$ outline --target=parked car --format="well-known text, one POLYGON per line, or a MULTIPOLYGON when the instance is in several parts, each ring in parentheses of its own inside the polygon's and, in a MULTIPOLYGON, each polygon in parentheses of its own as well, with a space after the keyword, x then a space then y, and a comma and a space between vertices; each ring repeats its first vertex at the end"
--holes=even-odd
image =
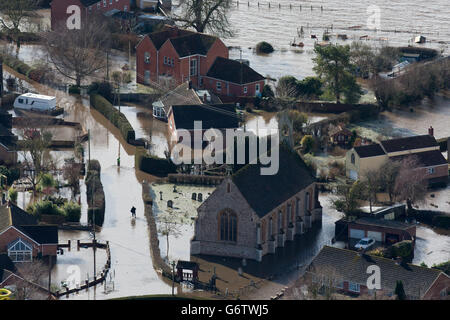
POLYGON ((355 246, 356 249, 366 249, 370 247, 375 244, 375 240, 371 238, 362 238, 355 246))

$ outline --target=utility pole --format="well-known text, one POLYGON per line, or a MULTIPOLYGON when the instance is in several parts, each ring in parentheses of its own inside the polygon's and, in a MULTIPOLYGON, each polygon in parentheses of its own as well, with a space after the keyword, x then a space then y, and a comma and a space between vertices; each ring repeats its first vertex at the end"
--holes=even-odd
MULTIPOLYGON (((118 97, 119 113, 121 112, 121 108, 120 95, 120 89, 121 79, 119 79, 117 86, 118 86, 117 93, 118 97)), ((117 164, 119 168, 120 166, 120 141, 118 141, 118 153, 117 164)), ((122 73, 121 76, 122 78, 122 73)))
POLYGON ((174 291, 175 275, 175 261, 172 261, 172 296, 174 296, 174 291))
MULTIPOLYGON (((93 236, 93 244, 94 264, 94 279, 96 276, 96 241, 95 222, 95 217, 94 198, 94 188, 92 188, 91 197, 92 216, 93 236)), ((88 151, 89 149, 88 156, 88 166, 89 168, 91 158, 90 157, 90 129, 88 129, 88 151)))

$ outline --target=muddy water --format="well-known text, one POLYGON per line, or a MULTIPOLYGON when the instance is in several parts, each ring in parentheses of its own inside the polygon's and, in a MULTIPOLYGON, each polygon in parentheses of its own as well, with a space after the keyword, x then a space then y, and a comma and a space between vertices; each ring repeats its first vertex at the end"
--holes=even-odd
MULTIPOLYGON (((150 180, 153 178, 135 170, 134 165, 134 156, 135 148, 127 144, 121 137, 117 129, 110 124, 105 118, 96 111, 89 108, 89 100, 84 98, 75 98, 63 92, 49 89, 38 84, 32 83, 32 89, 37 92, 56 96, 59 105, 65 108, 64 120, 79 122, 92 133, 90 158, 99 160, 101 164, 101 176, 106 198, 106 207, 105 220, 102 230, 96 234, 100 241, 110 241, 112 258, 112 271, 114 275, 115 291, 107 295, 103 294, 103 287, 98 287, 95 293, 95 299, 103 299, 138 294, 167 293, 171 292, 171 287, 162 280, 153 267, 150 252, 147 222, 143 214, 144 209, 141 195, 142 191, 140 181, 145 178, 150 180), (130 209, 134 205, 137 210, 137 218, 135 224, 131 224, 130 209), (117 167, 116 160, 120 152, 121 168, 117 167)), ((61 256, 61 267, 55 268, 52 277, 60 281, 69 275, 67 269, 63 266, 77 265, 81 268, 82 282, 86 278, 86 274, 93 275, 93 257, 89 254, 78 254, 74 252, 61 256)), ((85 241, 92 239, 92 234, 86 232, 68 231, 60 231, 59 236, 61 244, 71 238, 73 244, 78 239, 85 241)), ((70 299, 94 299, 93 289, 88 292, 83 292, 78 295, 71 296, 70 299)), ((105 262, 99 253, 97 272, 105 262)), ((82 203, 86 202, 84 184, 82 190, 82 203)), ((85 147, 85 157, 89 157, 88 146, 86 142, 85 147)), ((85 207, 81 222, 86 222, 85 207)), ((73 245, 72 252, 77 249, 73 245)))

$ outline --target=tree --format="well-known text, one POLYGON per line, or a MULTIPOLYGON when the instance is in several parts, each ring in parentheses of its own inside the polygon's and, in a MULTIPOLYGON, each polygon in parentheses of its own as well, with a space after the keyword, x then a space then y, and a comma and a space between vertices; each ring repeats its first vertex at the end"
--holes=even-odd
POLYGON ((369 170, 364 173, 363 180, 363 192, 365 197, 363 197, 369 201, 370 213, 372 213, 372 206, 373 204, 376 200, 376 195, 379 189, 380 181, 380 175, 378 171, 374 170, 369 170))
POLYGON ((321 78, 309 76, 300 81, 297 82, 297 89, 298 95, 308 99, 317 99, 323 93, 322 88, 322 81, 319 79, 321 78))
POLYGON ((21 134, 22 138, 20 142, 21 150, 20 152, 23 158, 22 164, 24 169, 26 172, 26 177, 32 185, 34 191, 36 191, 36 187, 43 177, 42 173, 45 173, 51 170, 54 166, 50 155, 47 153, 52 140, 52 135, 50 132, 40 129, 30 127, 23 129, 21 134))
POLYGON ((63 169, 63 178, 67 181, 67 185, 71 188, 72 194, 72 198, 75 198, 76 195, 79 194, 80 190, 80 186, 79 182, 80 176, 81 165, 80 163, 76 163, 74 158, 69 158, 71 159, 66 159, 63 169))
POLYGON ((20 30, 20 26, 23 19, 37 8, 37 0, 0 0, 0 13, 2 14, 0 18, 0 22, 4 29, 5 29, 9 32, 16 43, 20 46, 19 38, 20 30))
POLYGON ((340 212, 343 212, 347 217, 351 215, 356 213, 359 206, 358 201, 361 197, 361 183, 358 181, 356 181, 352 184, 342 184, 337 186, 337 195, 338 195, 336 199, 332 199, 331 203, 333 208, 340 212))
POLYGON ((419 202, 423 201, 426 193, 427 184, 420 170, 416 169, 422 167, 422 166, 418 160, 417 156, 411 155, 413 156, 408 156, 401 161, 398 175, 396 179, 394 190, 395 196, 396 201, 406 201, 408 211, 412 210, 412 205, 419 202))
POLYGON ((204 32, 208 31, 214 34, 225 37, 231 37, 234 33, 228 20, 228 16, 231 6, 231 0, 181 0, 179 10, 180 14, 172 13, 172 18, 177 22, 181 23, 183 28, 193 28, 198 32, 204 32))
POLYGON ((295 77, 291 76, 283 76, 278 80, 276 88, 276 93, 277 97, 286 99, 287 98, 296 98, 298 95, 297 80, 295 77))
POLYGON ((16 203, 17 202, 18 192, 16 189, 11 186, 8 190, 8 194, 9 198, 10 199, 12 203, 16 203))
POLYGON ((397 300, 406 300, 406 294, 404 290, 404 287, 402 281, 396 281, 396 285, 394 293, 397 297, 397 300))
POLYGON ((106 67, 107 60, 104 53, 110 48, 110 34, 105 21, 100 17, 95 15, 85 22, 80 30, 70 30, 63 24, 59 25, 52 31, 48 32, 44 35, 45 41, 45 47, 51 62, 59 73, 68 78, 75 81, 77 86, 80 86, 82 82, 86 77, 91 76, 106 67))
POLYGON ((383 163, 379 170, 379 182, 380 188, 384 190, 388 194, 390 202, 392 203, 394 199, 395 183, 399 172, 400 166, 400 162, 391 160, 387 160, 387 161, 383 163))
POLYGON ((167 260, 169 259, 169 236, 177 237, 181 234, 180 225, 176 220, 175 215, 174 217, 173 211, 169 211, 158 215, 158 219, 159 225, 158 231, 161 235, 166 237, 166 242, 167 248, 166 252, 167 260))
POLYGON ((369 74, 374 72, 375 53, 373 49, 370 45, 363 43, 360 41, 356 41, 351 44, 350 49, 350 62, 356 66, 358 70, 359 75, 364 78, 369 76, 369 74))
POLYGON ((46 280, 48 279, 48 266, 44 265, 44 263, 40 261, 33 261, 24 263, 16 264, 18 271, 17 273, 20 275, 21 279, 15 282, 16 287, 15 298, 18 300, 28 300, 47 299, 49 294, 44 291, 48 284, 46 280))
POLYGON ((316 73, 324 82, 329 93, 333 94, 337 102, 340 103, 342 94, 344 94, 347 103, 354 103, 358 101, 361 94, 361 89, 356 82, 356 78, 352 73, 354 68, 350 61, 350 48, 348 45, 344 46, 338 45, 330 45, 325 47, 319 46, 315 46, 314 51, 317 57, 313 58, 315 65, 313 69, 316 73))
POLYGON ((287 116, 290 121, 292 121, 293 129, 297 132, 301 132, 304 125, 308 122, 308 118, 306 114, 297 110, 285 110, 280 112, 279 111, 278 117, 280 117, 282 113, 287 113, 287 116))

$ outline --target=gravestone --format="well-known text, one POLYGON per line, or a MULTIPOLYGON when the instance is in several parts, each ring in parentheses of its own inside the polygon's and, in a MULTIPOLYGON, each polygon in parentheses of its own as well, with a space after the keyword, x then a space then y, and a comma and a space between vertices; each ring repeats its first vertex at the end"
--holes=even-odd
POLYGON ((200 202, 202 202, 202 193, 198 193, 197 201, 198 200, 200 202))
POLYGON ((169 208, 173 208, 173 201, 172 200, 168 200, 167 203, 167 207, 169 208))
POLYGON ((192 193, 192 200, 196 200, 197 198, 197 194, 196 193, 192 193))

